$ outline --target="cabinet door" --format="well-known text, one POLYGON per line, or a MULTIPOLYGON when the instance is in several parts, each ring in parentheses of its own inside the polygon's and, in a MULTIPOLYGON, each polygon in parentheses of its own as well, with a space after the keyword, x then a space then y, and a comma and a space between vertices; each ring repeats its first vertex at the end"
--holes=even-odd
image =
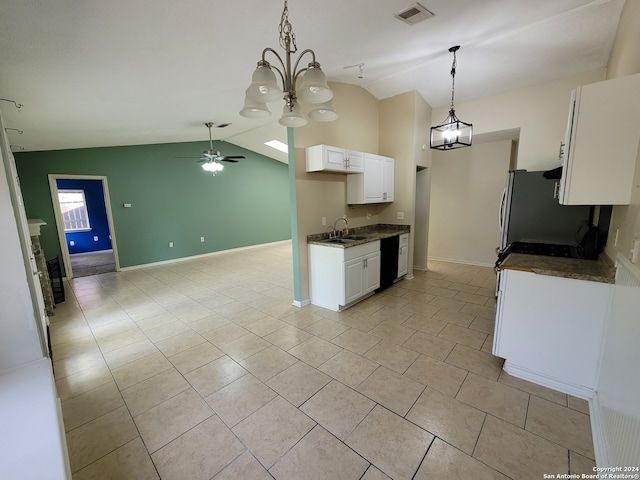
POLYGON ((344 264, 345 292, 344 305, 348 304, 364 295, 364 283, 363 279, 364 273, 364 261, 363 257, 359 257, 345 262, 344 264))
POLYGON ((390 202, 394 201, 394 172, 395 160, 392 158, 384 158, 384 173, 383 196, 383 201, 390 202))
POLYGON ((373 291, 380 287, 380 273, 381 259, 380 252, 376 252, 376 253, 369 255, 365 258, 363 279, 364 281, 363 294, 365 294, 373 291))
POLYGON ((334 147, 326 146, 324 155, 325 167, 326 169, 344 171, 342 170, 346 170, 345 151, 341 149, 334 147))
POLYGON ((560 193, 560 203, 566 205, 613 205, 630 203, 633 189, 633 179, 637 158, 640 135, 640 103, 636 101, 640 96, 640 74, 636 74, 578 87, 573 93, 571 101, 567 136, 564 148, 563 171, 560 193))
POLYGON ((365 157, 365 171, 363 175, 364 189, 364 203, 375 203, 383 201, 385 164, 383 157, 367 154, 365 157))
POLYGON ((397 278, 406 275, 408 272, 408 240, 404 243, 401 235, 401 237, 398 254, 398 269, 397 278))
POLYGON ((611 285, 603 283, 551 276, 513 270, 503 270, 500 275, 500 287, 498 295, 498 311, 494 341, 494 354, 506 359, 510 364, 550 379, 591 389, 595 386, 599 351, 604 322, 607 315, 611 285))
POLYGON ((364 154, 361 152, 347 150, 345 153, 346 163, 346 170, 352 173, 355 172, 364 172, 364 154))

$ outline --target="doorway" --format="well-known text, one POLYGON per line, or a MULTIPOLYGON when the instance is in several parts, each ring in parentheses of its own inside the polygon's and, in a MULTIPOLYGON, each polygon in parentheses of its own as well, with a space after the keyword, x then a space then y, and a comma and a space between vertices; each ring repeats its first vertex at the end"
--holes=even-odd
POLYGON ((98 176, 57 175, 51 174, 49 178, 50 187, 64 267, 67 279, 118 271, 119 267, 107 181, 106 177, 98 176))
POLYGON ((413 266, 414 270, 427 271, 428 246, 429 213, 430 205, 430 169, 418 166, 416 174, 415 209, 414 257, 413 266))

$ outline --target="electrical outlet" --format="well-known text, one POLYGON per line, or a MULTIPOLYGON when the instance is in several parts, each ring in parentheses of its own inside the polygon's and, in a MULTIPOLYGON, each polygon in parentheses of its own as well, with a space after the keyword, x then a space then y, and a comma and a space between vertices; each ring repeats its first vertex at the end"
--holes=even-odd
POLYGON ((397 212, 397 219, 399 220, 403 220, 404 218, 404 212, 397 212))
POLYGON ((169 242, 168 244, 169 248, 173 248, 174 246, 174 242, 169 242))
POLYGON ((321 217, 321 222, 322 226, 326 226, 327 224, 327 220, 326 216, 322 216, 324 217, 321 217))
POLYGON ((205 237, 203 236, 200 237, 200 242, 203 243, 205 242, 205 237))
POLYGON ((95 242, 99 241, 99 237, 97 236, 93 236, 93 241, 95 242))
POLYGON ((69 242, 70 246, 75 246, 75 241, 72 240, 69 242))

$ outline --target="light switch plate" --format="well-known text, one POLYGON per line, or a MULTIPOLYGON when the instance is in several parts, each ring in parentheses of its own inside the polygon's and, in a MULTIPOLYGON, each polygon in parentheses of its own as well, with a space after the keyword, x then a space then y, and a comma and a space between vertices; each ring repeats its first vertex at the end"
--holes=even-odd
POLYGON ((403 220, 404 218, 404 212, 397 212, 397 219, 399 220, 403 220))

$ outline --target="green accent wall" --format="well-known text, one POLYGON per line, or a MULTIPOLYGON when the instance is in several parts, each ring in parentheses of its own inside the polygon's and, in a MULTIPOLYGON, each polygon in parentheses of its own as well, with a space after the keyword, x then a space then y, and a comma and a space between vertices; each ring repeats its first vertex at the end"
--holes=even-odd
POLYGON ((215 176, 202 169, 197 159, 208 147, 208 142, 196 142, 15 153, 17 168, 28 218, 40 218, 49 224, 42 228, 41 243, 48 259, 61 254, 47 174, 70 175, 98 175, 107 177, 116 240, 121 268, 282 240, 291 239, 288 168, 286 164, 226 142, 216 141, 213 147, 227 155, 243 155, 247 157, 236 163, 224 163, 224 170, 215 176), (123 203, 130 203, 132 208, 124 208, 123 203), (173 248, 167 247, 170 241, 175 243, 173 248), (175 158, 192 155, 197 158, 175 158), (199 242, 204 235, 205 243, 199 242))

